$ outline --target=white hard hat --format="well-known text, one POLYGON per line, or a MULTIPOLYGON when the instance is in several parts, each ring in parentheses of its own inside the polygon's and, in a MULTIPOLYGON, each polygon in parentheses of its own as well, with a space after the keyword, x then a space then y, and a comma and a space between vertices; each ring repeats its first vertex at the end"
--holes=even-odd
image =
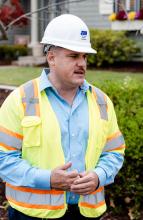
POLYGON ((95 50, 91 48, 90 38, 90 34, 88 28, 84 22, 78 17, 74 15, 68 14, 63 14, 53 19, 47 26, 45 30, 44 35, 41 42, 42 44, 46 44, 53 45, 68 49, 73 51, 87 53, 97 53, 96 50, 95 50))

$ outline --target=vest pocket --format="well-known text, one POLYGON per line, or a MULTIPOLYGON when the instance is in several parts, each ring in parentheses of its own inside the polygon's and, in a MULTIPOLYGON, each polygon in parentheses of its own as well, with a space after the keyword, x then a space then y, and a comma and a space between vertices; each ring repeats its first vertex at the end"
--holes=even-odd
POLYGON ((36 146, 34 147, 40 146, 40 139, 41 123, 41 118, 37 116, 25 116, 22 121, 21 123, 23 130, 23 146, 26 147, 31 147, 36 146))

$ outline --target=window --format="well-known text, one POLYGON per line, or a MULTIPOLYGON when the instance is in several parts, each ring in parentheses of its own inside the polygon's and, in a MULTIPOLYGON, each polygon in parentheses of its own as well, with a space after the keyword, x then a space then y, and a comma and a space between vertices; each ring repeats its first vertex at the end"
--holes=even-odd
POLYGON ((143 9, 143 0, 114 0, 114 12, 118 12, 122 10, 126 10, 127 12, 134 11, 139 11, 142 7, 143 9))

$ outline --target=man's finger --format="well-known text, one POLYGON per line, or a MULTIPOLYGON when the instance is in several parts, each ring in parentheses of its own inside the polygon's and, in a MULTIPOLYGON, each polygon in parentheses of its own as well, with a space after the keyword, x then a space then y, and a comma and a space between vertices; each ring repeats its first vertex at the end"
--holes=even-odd
POLYGON ((73 184, 71 186, 71 191, 74 190, 78 190, 85 189, 91 186, 91 183, 89 182, 86 183, 78 184, 77 185, 73 184))
POLYGON ((77 170, 71 170, 73 171, 69 171, 67 174, 67 177, 70 178, 76 178, 77 176, 77 179, 80 178, 77 170))
POLYGON ((71 192, 76 193, 80 195, 87 194, 93 191, 92 190, 90 187, 86 187, 88 188, 84 188, 74 189, 75 190, 70 189, 71 192))
POLYGON ((81 178, 76 179, 74 182, 75 185, 86 183, 92 180, 90 176, 87 175, 81 178))
POLYGON ((72 163, 70 162, 67 163, 58 167, 57 168, 57 169, 62 170, 66 170, 72 166, 72 163))

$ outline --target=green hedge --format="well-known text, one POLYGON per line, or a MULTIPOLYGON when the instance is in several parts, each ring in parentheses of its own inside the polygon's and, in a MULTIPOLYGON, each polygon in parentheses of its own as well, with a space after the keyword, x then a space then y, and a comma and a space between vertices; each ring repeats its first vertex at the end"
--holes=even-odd
POLYGON ((121 216, 128 216, 129 212, 133 217, 129 219, 143 219, 143 87, 142 83, 133 81, 130 77, 126 77, 123 83, 106 81, 104 83, 96 85, 106 92, 112 100, 114 104, 120 128, 124 135, 126 143, 126 153, 124 165, 115 180, 115 183, 107 187, 107 199, 109 207, 109 210, 116 212, 121 216), (142 212, 142 217, 140 216, 142 212))
POLYGON ((97 55, 89 55, 88 60, 88 65, 91 66, 105 66, 116 63, 130 61, 134 56, 140 52, 140 48, 138 48, 135 42, 128 37, 126 36, 126 32, 121 31, 103 30, 97 30, 94 29, 90 30, 91 37, 91 41, 92 47, 96 49, 97 51, 97 55))
POLYGON ((20 45, 0 45, 0 60, 3 61, 10 61, 15 60, 20 56, 24 56, 28 54, 28 48, 24 46, 20 45))

